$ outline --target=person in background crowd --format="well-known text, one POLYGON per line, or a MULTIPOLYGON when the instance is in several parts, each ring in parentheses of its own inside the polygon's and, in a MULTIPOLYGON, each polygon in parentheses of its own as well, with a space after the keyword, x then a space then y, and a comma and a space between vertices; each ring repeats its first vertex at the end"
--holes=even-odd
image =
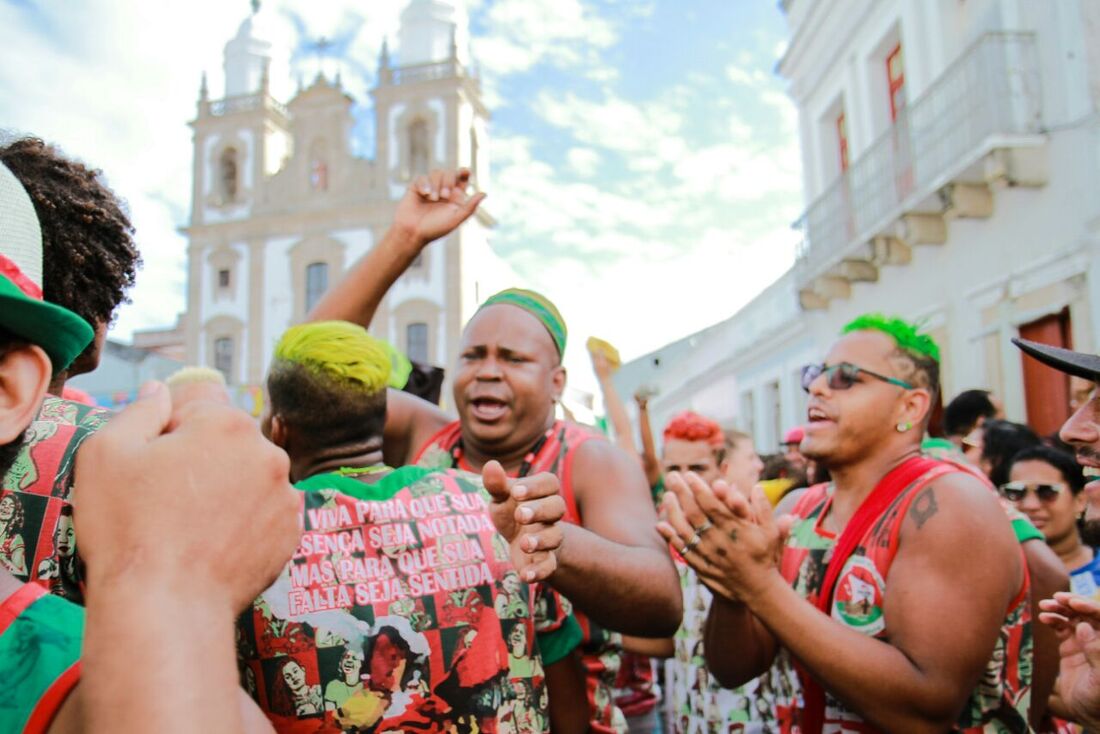
MULTIPOLYGON (((0 159, 28 193, 40 223, 42 238, 42 293, 45 300, 72 311, 94 327, 95 339, 67 366, 52 377, 50 391, 12 468, 0 480, 3 490, 18 493, 23 502, 42 509, 34 517, 59 519, 72 491, 73 469, 78 449, 85 440, 106 423, 111 414, 105 409, 60 397, 68 377, 92 371, 98 364, 107 328, 133 282, 141 260, 133 237, 134 231, 120 199, 105 185, 102 173, 66 157, 54 147, 36 138, 21 138, 0 148, 0 159)), ((52 592, 81 603, 81 564, 55 556, 48 557, 59 574, 47 583, 52 592)), ((34 528, 26 549, 31 557, 38 557, 38 543, 48 541, 56 528, 34 528)), ((79 559, 79 549, 74 538, 72 552, 79 559)))
POLYGON ((982 447, 978 466, 996 488, 1008 481, 1009 468, 1015 455, 1023 450, 1040 444, 1039 436, 1026 425, 998 419, 992 419, 985 422, 981 428, 982 440, 982 447))
POLYGON ((959 393, 945 406, 943 416, 944 437, 961 450, 966 437, 988 419, 1003 418, 1002 408, 989 390, 970 389, 959 393))
MULTIPOLYGON (((1062 642, 1060 649, 1061 663, 1056 691, 1058 713, 1083 726, 1086 731, 1100 729, 1100 605, 1094 599, 1071 593, 1061 593, 1041 602, 1041 621, 1053 628, 1062 642)), ((1100 451, 1100 356, 1054 347, 1015 337, 1012 341, 1027 355, 1067 375, 1089 381, 1093 386, 1092 392, 1060 429, 1060 439, 1074 449, 1076 459, 1088 481, 1082 490, 1085 500, 1080 526, 1082 541, 1094 547, 1100 540, 1100 451)))
POLYGON ((800 445, 805 435, 804 428, 799 425, 788 430, 784 435, 782 443, 785 457, 790 465, 796 470, 806 471, 807 466, 807 461, 800 450, 800 445))
POLYGON ((803 696, 785 701, 796 712, 781 723, 809 732, 890 729, 1027 732, 1031 661, 1027 575, 1019 546, 994 491, 967 471, 920 456, 920 445, 939 387, 939 352, 931 338, 901 320, 868 314, 850 323, 828 353, 825 364, 807 367, 803 382, 810 395, 804 454, 827 465, 834 477, 831 487, 814 487, 798 501, 794 526, 779 528, 761 491, 749 499, 721 482, 711 487, 694 475, 669 475, 668 520, 660 529, 716 594, 704 638, 708 668, 724 685, 735 687, 769 669, 784 650, 797 662, 803 696))
MULTIPOLYGON (((584 646, 594 732, 624 732, 626 718, 614 707, 610 690, 618 672, 621 649, 610 629, 623 634, 656 637, 672 635, 683 613, 675 568, 654 528, 657 520, 647 483, 636 458, 581 427, 556 419, 555 408, 567 380, 562 363, 567 333, 563 319, 549 300, 537 293, 512 289, 489 298, 467 324, 461 337, 460 356, 453 382, 457 421, 432 405, 402 394, 390 395, 386 419, 385 448, 389 463, 454 467, 478 472, 490 461, 499 461, 511 477, 547 470, 558 475, 568 510, 562 554, 549 583, 573 603, 585 634, 584 646)), ((393 225, 379 243, 324 295, 309 317, 313 320, 347 320, 367 327, 386 292, 428 244, 447 235, 473 214, 485 194, 466 195, 470 172, 462 169, 417 177, 398 205, 393 225)))
MULTIPOLYGON (((777 730, 778 718, 775 710, 778 701, 793 698, 795 681, 776 669, 733 690, 725 688, 707 672, 704 655, 704 628, 712 594, 683 559, 677 559, 684 597, 684 621, 674 640, 674 657, 666 663, 666 696, 669 702, 671 733, 683 734, 712 730, 715 722, 744 727, 745 731, 777 730)), ((689 411, 675 416, 665 428, 662 461, 665 474, 691 472, 710 484, 724 478, 747 497, 759 477, 759 459, 753 450, 751 438, 740 432, 724 432, 715 421, 689 411)))
MULTIPOLYGON (((582 633, 562 602, 547 589, 538 601, 516 576, 531 584, 552 574, 562 534, 558 522, 566 509, 553 474, 531 475, 521 482, 534 498, 517 506, 500 466, 491 462, 484 469, 486 495, 472 474, 407 466, 391 470, 382 463, 382 431, 385 420, 390 362, 384 347, 360 326, 345 322, 314 322, 289 328, 277 344, 267 383, 270 399, 261 423, 265 434, 290 455, 292 480, 303 493, 303 534, 296 558, 238 621, 238 664, 259 682, 256 690, 282 690, 284 704, 277 708, 256 695, 278 731, 296 731, 306 720, 323 730, 496 729, 509 708, 501 705, 518 686, 541 692, 556 665, 575 677, 568 691, 550 688, 557 730, 583 728, 587 720, 579 658, 573 655, 582 633), (364 661, 364 686, 336 706, 324 707, 321 693, 348 676, 328 661, 343 660, 349 651, 364 661), (273 666, 289 652, 298 660, 292 676, 273 666), (403 663, 392 662, 394 646, 403 646, 403 663), (460 593, 461 602, 448 608, 449 594, 460 593), (418 671, 424 690, 410 683, 418 671), (522 605, 496 604, 502 597, 522 605), (458 650, 444 642, 460 639, 458 650), (502 544, 510 550, 502 556, 496 551, 502 544)), ((551 710, 538 709, 533 732, 549 731, 551 710)))
MULTIPOLYGON (((6 705, 0 707, 0 730, 33 734, 91 732, 271 731, 257 711, 236 689, 232 655, 232 614, 272 577, 289 556, 298 532, 285 454, 266 442, 246 415, 205 405, 177 406, 177 429, 165 434, 173 409, 166 388, 154 384, 107 429, 86 445, 76 468, 80 512, 74 518, 83 538, 88 582, 93 591, 86 616, 80 607, 0 570, 0 672, 6 705), (221 495, 218 513, 208 511, 221 495)), ((18 180, 0 163, 0 472, 6 471, 19 455, 26 427, 33 421, 53 376, 67 367, 93 340, 94 330, 75 313, 41 299, 42 242, 33 204, 18 180)))
POLYGON ((1007 481, 999 487, 1000 494, 1025 513, 1059 557, 1070 574, 1071 592, 1100 599, 1100 560, 1091 546, 1082 543, 1077 523, 1085 508, 1085 497, 1082 493, 1085 483, 1084 474, 1072 455, 1048 446, 1038 445, 1023 449, 1014 456, 1009 465, 1007 481))

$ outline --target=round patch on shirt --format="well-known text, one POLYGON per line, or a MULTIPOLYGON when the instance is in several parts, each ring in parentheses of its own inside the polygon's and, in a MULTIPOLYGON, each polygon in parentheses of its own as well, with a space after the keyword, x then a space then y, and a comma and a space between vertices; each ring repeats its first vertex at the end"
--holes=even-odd
POLYGON ((865 556, 851 556, 839 576, 835 589, 832 611, 832 617, 850 627, 870 636, 876 635, 885 628, 885 621, 883 617, 884 581, 873 562, 865 556))

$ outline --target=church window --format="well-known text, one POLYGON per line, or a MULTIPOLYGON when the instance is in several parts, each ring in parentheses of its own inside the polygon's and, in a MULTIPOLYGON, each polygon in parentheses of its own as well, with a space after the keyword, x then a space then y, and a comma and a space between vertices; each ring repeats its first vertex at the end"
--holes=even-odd
POLYGON ((308 314, 313 308, 328 288, 328 264, 323 262, 316 262, 308 265, 306 269, 306 290, 305 309, 308 314))
POLYGON ((223 374, 227 381, 231 381, 232 377, 233 355, 234 350, 233 339, 230 337, 220 337, 214 340, 214 367, 223 374))
POLYGON ((219 269, 217 273, 217 283, 219 288, 228 288, 230 285, 230 269, 219 269))
POLYGON ((430 168, 431 155, 430 154, 428 124, 422 119, 417 119, 409 125, 408 131, 409 145, 409 169, 411 176, 417 176, 427 174, 430 168))
POLYGON ((428 364, 428 324, 421 322, 407 324, 406 331, 406 355, 410 361, 422 364, 428 364))
POLYGON ((238 193, 238 160, 236 148, 225 148, 219 159, 219 181, 221 189, 220 193, 223 202, 231 202, 236 200, 238 193))
POLYGON ((327 163, 326 146, 323 141, 315 141, 311 148, 310 161, 310 185, 312 190, 322 192, 328 190, 329 182, 329 168, 327 163))

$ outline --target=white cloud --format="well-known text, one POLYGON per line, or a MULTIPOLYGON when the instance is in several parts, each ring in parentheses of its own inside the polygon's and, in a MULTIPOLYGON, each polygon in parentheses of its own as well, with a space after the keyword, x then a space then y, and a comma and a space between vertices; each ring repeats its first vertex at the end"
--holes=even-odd
POLYGON ((578 147, 574 147, 569 149, 566 155, 567 161, 573 172, 582 177, 587 178, 591 177, 597 172, 598 168, 602 161, 601 155, 596 151, 590 148, 578 147))
POLYGON ((526 71, 544 61, 563 68, 573 68, 598 61, 594 50, 610 47, 619 38, 611 23, 580 0, 497 0, 489 5, 486 21, 486 32, 474 40, 475 55, 486 69, 492 69, 494 74, 506 75, 526 71))

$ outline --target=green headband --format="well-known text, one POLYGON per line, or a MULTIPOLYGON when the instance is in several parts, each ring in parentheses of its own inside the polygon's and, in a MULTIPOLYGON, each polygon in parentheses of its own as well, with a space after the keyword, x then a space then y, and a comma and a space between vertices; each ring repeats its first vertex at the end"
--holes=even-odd
POLYGON ((513 288, 503 291, 492 296, 483 303, 479 311, 489 306, 499 304, 508 304, 522 309, 536 317, 548 331, 558 350, 559 356, 564 355, 567 338, 567 327, 559 311, 549 299, 539 293, 529 290, 513 288))

